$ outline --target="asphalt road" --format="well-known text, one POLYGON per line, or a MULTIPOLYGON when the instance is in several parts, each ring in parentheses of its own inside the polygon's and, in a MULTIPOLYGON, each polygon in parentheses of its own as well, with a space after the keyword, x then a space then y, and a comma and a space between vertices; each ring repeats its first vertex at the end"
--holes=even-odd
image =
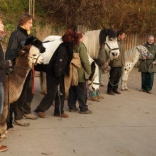
MULTIPOLYGON (((38 120, 29 120, 31 126, 27 127, 22 127, 15 125, 13 129, 9 130, 8 137, 7 139, 3 140, 2 144, 6 144, 9 149, 7 152, 0 153, 0 155, 7 156, 42 156, 46 155, 53 156, 156 156, 156 85, 156 80, 152 92, 154 94, 150 94, 139 92, 139 90, 141 85, 140 74, 135 67, 130 74, 128 82, 129 91, 125 91, 120 95, 111 96, 106 94, 106 88, 108 80, 107 75, 104 75, 104 87, 100 87, 101 93, 104 97, 100 102, 96 102, 88 101, 88 106, 93 112, 93 114, 84 115, 77 113, 68 112, 67 104, 65 107, 65 112, 69 114, 69 119, 62 119, 53 116, 53 105, 46 113, 47 117, 44 119, 39 118, 38 120)), ((38 104, 43 96, 40 92, 39 79, 37 76, 35 82, 35 94, 32 106, 32 111, 38 104)))

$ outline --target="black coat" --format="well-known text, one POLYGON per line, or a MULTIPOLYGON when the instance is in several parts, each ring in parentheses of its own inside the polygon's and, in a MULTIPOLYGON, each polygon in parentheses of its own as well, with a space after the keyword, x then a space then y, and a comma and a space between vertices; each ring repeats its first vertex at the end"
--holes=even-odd
POLYGON ((61 43, 52 56, 48 65, 47 66, 46 73, 55 77, 55 79, 59 84, 59 80, 63 78, 62 77, 66 74, 67 76, 69 73, 69 65, 72 58, 73 50, 71 45, 67 43, 61 43))
POLYGON ((22 45, 25 41, 30 35, 28 35, 26 30, 21 27, 17 27, 17 29, 13 32, 12 33, 10 37, 6 52, 5 57, 7 59, 12 60, 16 60, 14 59, 18 56, 18 52, 22 45))
POLYGON ((6 78, 6 68, 10 67, 9 66, 9 61, 8 60, 4 60, 4 55, 1 43, 0 44, 0 82, 4 82, 6 78))

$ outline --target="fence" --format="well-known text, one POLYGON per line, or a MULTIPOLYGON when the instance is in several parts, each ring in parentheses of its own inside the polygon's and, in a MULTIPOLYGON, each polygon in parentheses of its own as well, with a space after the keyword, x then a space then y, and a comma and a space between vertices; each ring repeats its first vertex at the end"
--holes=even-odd
POLYGON ((125 49, 126 51, 129 50, 134 47, 138 45, 144 45, 142 44, 146 43, 147 38, 147 34, 142 35, 134 34, 127 34, 125 40, 125 49))
MULTIPOLYGON (((137 34, 128 34, 130 33, 126 34, 125 43, 125 50, 127 51, 134 47, 138 45, 143 45, 145 42, 146 44, 147 36, 148 35, 150 34, 146 34, 140 35, 136 33, 137 34)), ((85 32, 89 30, 91 30, 81 25, 78 26, 78 31, 85 32)), ((156 39, 156 36, 155 37, 156 39)))
MULTIPOLYGON (((126 51, 129 50, 134 47, 138 45, 142 45, 146 42, 147 36, 148 34, 141 35, 137 34, 126 34, 125 43, 125 49, 126 51)), ((64 34, 65 30, 66 29, 60 29, 62 28, 57 29, 57 31, 49 25, 45 25, 45 27, 43 28, 37 27, 36 30, 36 34, 39 38, 43 40, 46 37, 50 35, 54 35, 55 34, 60 35, 64 34)), ((77 30, 81 32, 85 32, 90 30, 90 29, 81 25, 78 25, 77 30)))

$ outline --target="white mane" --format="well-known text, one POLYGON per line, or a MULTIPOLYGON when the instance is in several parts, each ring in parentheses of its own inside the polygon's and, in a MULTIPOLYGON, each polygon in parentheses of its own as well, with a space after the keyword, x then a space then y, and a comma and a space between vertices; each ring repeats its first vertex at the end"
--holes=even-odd
POLYGON ((136 59, 138 59, 140 55, 141 54, 148 55, 148 51, 147 48, 141 45, 140 45, 138 46, 137 46, 128 51, 125 52, 125 61, 132 61, 133 63, 134 59, 138 58, 136 59))
POLYGON ((92 58, 97 58, 98 56, 98 54, 100 46, 99 39, 99 35, 101 30, 94 30, 92 31, 87 31, 85 34, 84 40, 83 42, 86 46, 88 53, 92 58))

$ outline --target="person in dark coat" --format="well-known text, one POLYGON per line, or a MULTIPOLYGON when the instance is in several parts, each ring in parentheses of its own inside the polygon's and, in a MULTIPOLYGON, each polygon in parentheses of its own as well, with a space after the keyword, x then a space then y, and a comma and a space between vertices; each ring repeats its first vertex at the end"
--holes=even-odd
POLYGON ((152 53, 153 57, 148 57, 150 58, 143 57, 140 59, 139 72, 141 72, 141 90, 139 91, 150 93, 148 94, 152 94, 151 89, 152 91, 154 80, 154 74, 156 71, 156 44, 154 42, 154 36, 152 35, 148 35, 147 40, 147 41, 144 45, 148 50, 148 51, 152 53))
MULTIPOLYGON (((6 74, 7 70, 11 65, 12 67, 12 62, 9 60, 4 60, 4 53, 2 48, 1 41, 3 38, 5 34, 4 31, 4 27, 1 17, 0 20, 0 115, 2 115, 3 110, 4 96, 4 92, 3 83, 6 79, 6 74)), ((7 146, 3 145, 0 145, 0 152, 6 151, 8 149, 7 146)), ((2 141, 2 139, 0 136, 0 141, 2 141)))
MULTIPOLYGON (((31 69, 27 77, 21 94, 19 98, 16 102, 12 103, 10 109, 10 113, 11 115, 13 111, 14 113, 14 122, 16 125, 25 126, 25 127, 30 125, 28 122, 23 119, 23 116, 28 119, 37 119, 38 117, 34 114, 31 113, 31 103, 33 98, 32 87, 32 71, 31 69)), ((17 28, 11 35, 9 41, 6 52, 5 58, 13 61, 13 64, 15 64, 16 57, 18 56, 18 52, 20 48, 24 45, 26 39, 30 36, 31 36, 30 30, 32 26, 32 16, 28 14, 24 14, 20 16, 17 28)), ((11 124, 10 127, 12 127, 11 124)))
POLYGON ((125 53, 124 44, 123 40, 124 40, 126 35, 124 31, 123 30, 119 30, 117 33, 117 41, 119 46, 120 54, 118 58, 118 59, 111 60, 109 64, 111 68, 110 71, 110 75, 108 84, 107 89, 107 94, 112 95, 117 94, 121 94, 118 89, 118 85, 122 74, 122 67, 124 66, 125 62, 125 57, 124 59, 125 53))
POLYGON ((60 44, 52 56, 48 65, 47 66, 46 73, 47 89, 47 93, 43 98, 40 103, 35 110, 36 113, 39 117, 44 118, 46 117, 45 112, 45 111, 49 109, 55 99, 55 101, 54 116, 66 118, 68 118, 68 115, 64 113, 64 104, 65 96, 64 77, 65 75, 69 75, 69 65, 73 55, 73 47, 76 43, 77 45, 78 39, 76 33, 72 30, 68 29, 64 35, 63 34, 62 39, 63 43, 60 44))

